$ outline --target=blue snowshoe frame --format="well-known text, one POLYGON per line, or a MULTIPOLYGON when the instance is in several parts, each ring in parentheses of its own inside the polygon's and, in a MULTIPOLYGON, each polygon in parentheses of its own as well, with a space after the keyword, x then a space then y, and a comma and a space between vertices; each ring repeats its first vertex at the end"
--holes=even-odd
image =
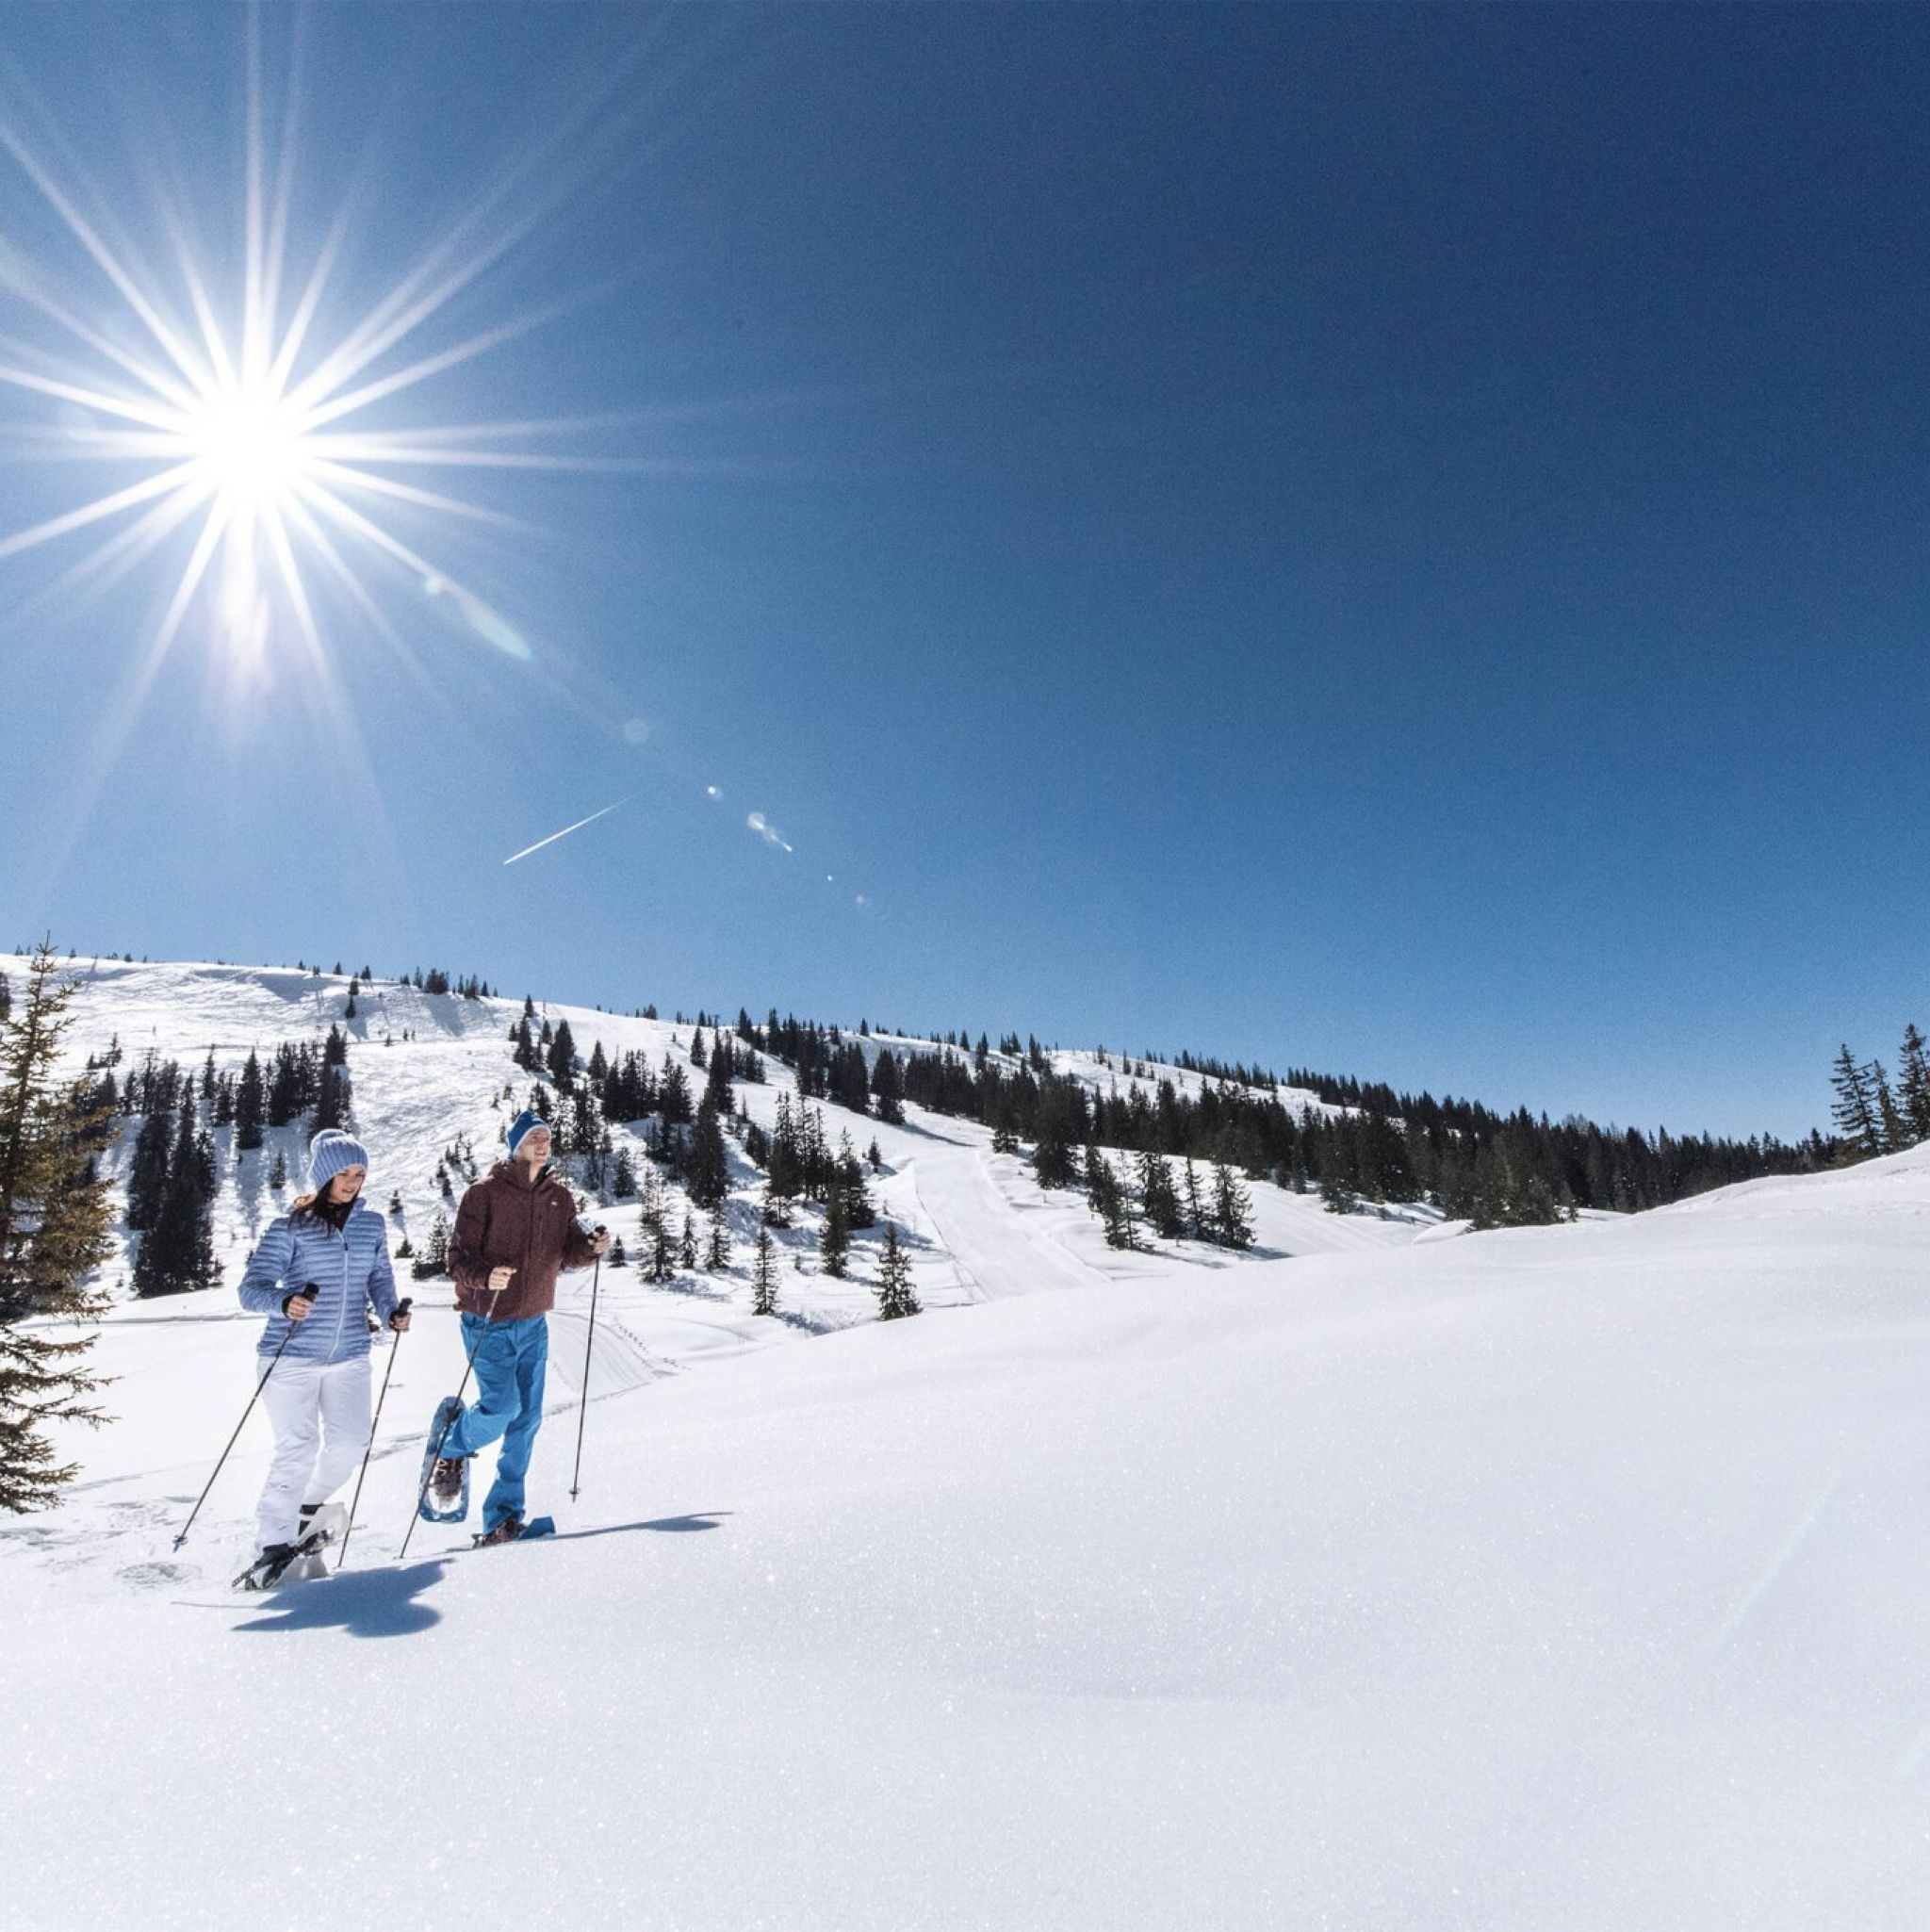
POLYGON ((448 1510, 438 1509, 433 1502, 430 1485, 430 1472, 450 1434, 464 1413, 465 1406, 457 1397, 445 1397, 438 1405, 430 1430, 418 1482, 418 1514, 422 1520, 433 1523, 460 1522, 466 1519, 470 1502, 469 1459, 464 1458, 461 1494, 456 1506, 448 1510))

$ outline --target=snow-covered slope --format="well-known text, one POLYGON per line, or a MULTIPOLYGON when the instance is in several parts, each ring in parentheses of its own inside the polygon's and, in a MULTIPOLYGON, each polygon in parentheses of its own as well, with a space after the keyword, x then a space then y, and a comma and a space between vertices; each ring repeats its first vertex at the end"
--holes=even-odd
MULTIPOLYGON (((1758 1183, 1629 1220, 1288 1257, 1297 1223, 1262 1220, 1274 1258, 1109 1254, 1079 1207, 1042 1200, 966 1125, 925 1120, 885 1143, 891 1209, 918 1233, 925 1318, 880 1327, 815 1280, 786 1276, 823 1334, 751 1319, 723 1284, 677 1296, 629 1288, 597 1341, 581 1502, 566 1496, 583 1328, 572 1287, 532 1482, 564 1531, 554 1543, 475 1554, 427 1530, 396 1563, 427 1412, 461 1370, 452 1322, 434 1308, 402 1343, 348 1574, 261 1602, 225 1594, 266 1445, 253 1424, 186 1550, 169 1545, 251 1386, 253 1332, 216 1294, 118 1308, 100 1345, 120 1422, 80 1447, 87 1473, 60 1511, 0 1530, 0 1600, 11 1748, 0 1769, 0 1925, 659 1927, 1901 1927, 1922 1923, 1930 1711, 1922 1650, 1930 1150, 1814 1179, 1758 1183)), ((482 1113, 506 1016, 353 1056, 364 1120, 396 1121, 433 1056, 479 1056, 482 1113)), ((638 1044, 649 1023, 569 1015, 580 1043, 638 1044)), ((370 1125, 380 1189, 411 1149, 370 1125)))
MULTIPOLYGON (((392 1224, 419 1247, 436 1213, 449 1209, 434 1177, 444 1149, 465 1136, 484 1166, 499 1154, 502 1129, 532 1084, 512 1061, 508 1032, 522 1013, 521 1000, 472 1000, 377 982, 359 995, 355 1018, 344 1019, 350 981, 339 975, 254 967, 100 962, 79 969, 84 988, 67 1046, 74 1062, 120 1046, 122 1074, 149 1052, 197 1071, 211 1054, 218 1072, 237 1072, 252 1049, 266 1057, 279 1040, 319 1040, 335 1024, 350 1037, 356 1129, 372 1153, 368 1197, 380 1207, 399 1193, 404 1211, 392 1224)), ((986 1129, 909 1108, 908 1126, 895 1129, 826 1105, 826 1131, 849 1130, 860 1152, 875 1138, 885 1163, 875 1189, 883 1211, 911 1241, 918 1291, 942 1304, 1137 1271, 1137 1262, 1114 1256, 1080 1197, 1039 1191, 1022 1160, 991 1154, 986 1129)), ((1317 1201, 1261 1185, 1254 1187, 1257 1245, 1263 1253, 1300 1254, 1404 1243, 1431 1221, 1426 1213, 1332 1217, 1317 1201)), ((215 1135, 221 1179, 216 1246, 231 1285, 262 1229, 286 1203, 264 1185, 277 1146, 299 1187, 305 1133, 272 1129, 263 1154, 238 1161, 224 1129, 215 1135)), ((748 1309, 744 1241, 756 1231, 756 1173, 740 1158, 731 1218, 740 1241, 736 1268, 724 1277, 683 1276, 680 1294, 657 1314, 681 1331, 735 1321, 717 1311, 748 1309), (694 1295, 713 1312, 692 1312, 694 1295)), ((790 1271, 783 1301, 794 1329, 807 1333, 865 1318, 873 1270, 861 1263, 855 1286, 830 1281, 814 1271, 815 1225, 799 1225, 783 1242, 809 1272, 790 1271)), ((548 1003, 537 1010, 553 1024, 567 1020, 580 1051, 687 1060, 692 1027, 548 1003)), ((772 1061, 766 1085, 739 1087, 749 1115, 768 1129, 790 1073, 772 1061)), ((1098 1088, 1124 1077, 1092 1055, 1058 1054, 1058 1064, 1098 1088)), ((635 1252, 638 1208, 614 1202, 598 1214, 635 1252)), ((1181 1243, 1176 1252, 1196 1269, 1238 1263, 1220 1250, 1181 1243)), ((930 1043, 876 1037, 859 1044, 930 1052, 930 1043)), ((1198 1093, 1200 1075, 1162 1067, 1183 1090, 1198 1093)), ((25 962, 0 955, 17 985, 25 962)), ((672 1355, 702 1338, 686 1333, 672 1355)))

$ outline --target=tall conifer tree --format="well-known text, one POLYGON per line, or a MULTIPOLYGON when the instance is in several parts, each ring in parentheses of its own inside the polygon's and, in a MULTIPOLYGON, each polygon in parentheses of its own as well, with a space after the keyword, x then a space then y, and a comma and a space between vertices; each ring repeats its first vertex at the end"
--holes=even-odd
POLYGON ((59 1336, 40 1326, 23 1326, 33 1317, 60 1316, 82 1321, 100 1313, 106 1300, 89 1279, 109 1250, 107 1187, 90 1173, 111 1126, 94 1101, 92 1088, 64 1085, 56 1071, 74 988, 58 980, 52 948, 44 942, 32 957, 22 991, 0 1024, 0 1510, 20 1513, 48 1506, 75 1471, 57 1463, 45 1426, 57 1420, 98 1423, 103 1418, 88 1399, 102 1384, 85 1366, 92 1335, 59 1336))

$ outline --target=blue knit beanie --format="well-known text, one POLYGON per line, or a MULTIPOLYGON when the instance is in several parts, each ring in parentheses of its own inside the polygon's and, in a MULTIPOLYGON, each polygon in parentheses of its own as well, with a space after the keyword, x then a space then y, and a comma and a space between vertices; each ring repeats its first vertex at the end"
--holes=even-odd
POLYGON ((532 1129, 539 1128, 548 1129, 549 1123, 533 1110, 525 1110, 512 1122, 507 1131, 507 1147, 510 1156, 514 1159, 520 1142, 532 1129))
POLYGON ((352 1166, 368 1167, 369 1163, 366 1147, 352 1135, 340 1129, 328 1128, 315 1136, 309 1147, 308 1169, 310 1180, 319 1188, 343 1170, 352 1166))

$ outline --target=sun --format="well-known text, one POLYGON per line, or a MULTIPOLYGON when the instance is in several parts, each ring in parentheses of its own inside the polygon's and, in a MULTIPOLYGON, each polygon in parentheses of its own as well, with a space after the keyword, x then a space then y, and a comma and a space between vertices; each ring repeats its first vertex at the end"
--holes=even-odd
POLYGON ((465 522, 517 531, 516 517, 423 483, 457 471, 501 480, 515 472, 634 467, 566 448, 599 419, 522 418, 495 423, 395 418, 397 400, 538 327, 564 305, 558 300, 436 344, 431 331, 450 304, 533 230, 563 190, 542 179, 581 126, 548 128, 485 194, 400 269, 373 303, 344 307, 344 260, 355 230, 353 196, 313 235, 298 221, 293 106, 280 139, 269 128, 257 38, 250 34, 244 190, 234 211, 242 247, 221 272, 190 242, 190 226, 158 181, 146 182, 172 254, 155 262, 127 241, 123 224, 99 217, 26 137, 0 74, 0 150, 35 188, 74 246, 66 262, 10 254, 0 237, 0 298, 8 319, 53 326, 0 337, 0 385, 56 406, 42 421, 13 428, 30 456, 63 465, 99 461, 139 477, 24 530, 0 533, 0 561, 91 532, 93 547, 41 594, 52 607, 72 609, 155 555, 186 557, 139 667, 143 686, 186 629, 226 647, 232 664, 254 677, 282 661, 325 670, 334 652, 325 618, 343 613, 415 667, 418 627, 392 622, 381 586, 429 604, 469 641, 523 663, 534 655, 519 629, 417 544, 415 532, 465 522))
POLYGON ((264 377, 212 394, 186 417, 182 432, 183 452, 195 467, 197 479, 234 520, 286 510, 305 484, 317 481, 319 453, 306 437, 308 425, 303 414, 264 377))

